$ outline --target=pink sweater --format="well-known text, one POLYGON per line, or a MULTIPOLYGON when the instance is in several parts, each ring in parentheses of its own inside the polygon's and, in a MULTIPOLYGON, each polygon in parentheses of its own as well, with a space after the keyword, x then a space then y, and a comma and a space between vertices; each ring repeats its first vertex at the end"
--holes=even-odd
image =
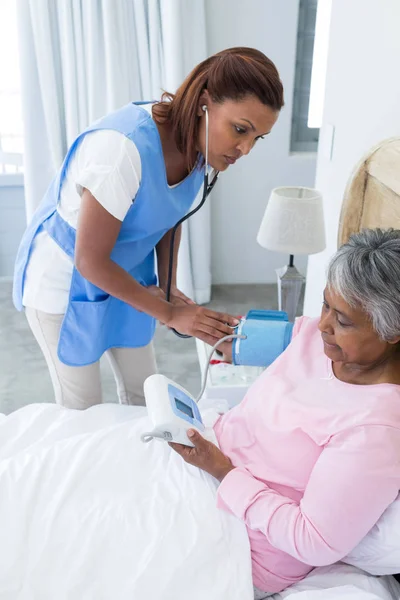
POLYGON ((324 353, 322 341, 317 326, 318 320, 303 317, 296 322, 292 341, 288 348, 261 376, 252 386, 242 403, 220 418, 215 425, 215 432, 222 451, 230 457, 236 468, 225 477, 218 489, 218 506, 228 511, 246 523, 251 547, 254 585, 263 590, 275 593, 303 578, 315 566, 328 565, 345 557, 367 533, 398 494, 400 487, 400 386, 391 384, 357 385, 344 383, 334 377, 330 361, 324 353))

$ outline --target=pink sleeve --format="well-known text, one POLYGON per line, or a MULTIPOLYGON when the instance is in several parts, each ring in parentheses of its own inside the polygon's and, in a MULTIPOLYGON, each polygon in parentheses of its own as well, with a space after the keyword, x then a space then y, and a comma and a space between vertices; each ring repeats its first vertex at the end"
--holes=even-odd
POLYGON ((225 477, 218 489, 218 505, 244 521, 249 528, 264 533, 271 545, 312 566, 319 566, 331 564, 343 558, 354 548, 374 525, 387 507, 397 497, 400 487, 400 431, 386 426, 373 425, 356 428, 333 437, 320 456, 311 474, 302 500, 298 503, 274 491, 242 468, 236 468, 225 477))
POLYGON ((306 323, 311 320, 311 318, 306 316, 300 316, 302 317, 297 317, 294 322, 294 325, 292 335, 292 341, 295 337, 295 336, 299 334, 303 325, 306 323))

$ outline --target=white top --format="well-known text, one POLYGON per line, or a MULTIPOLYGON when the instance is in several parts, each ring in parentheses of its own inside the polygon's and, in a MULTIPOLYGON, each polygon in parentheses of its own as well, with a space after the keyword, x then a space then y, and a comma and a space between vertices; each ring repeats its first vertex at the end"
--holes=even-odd
MULTIPOLYGON (((141 160, 136 145, 124 135, 114 130, 97 130, 86 135, 78 147, 70 162, 61 188, 60 199, 57 209, 63 219, 76 230, 81 204, 81 196, 83 188, 87 188, 96 199, 109 213, 122 222, 126 215, 138 190, 141 179, 141 160)), ((23 299, 23 305, 52 314, 64 314, 67 308, 73 268, 73 262, 44 230, 35 237, 26 271, 23 299)), ((151 115, 152 104, 141 105, 151 115)))

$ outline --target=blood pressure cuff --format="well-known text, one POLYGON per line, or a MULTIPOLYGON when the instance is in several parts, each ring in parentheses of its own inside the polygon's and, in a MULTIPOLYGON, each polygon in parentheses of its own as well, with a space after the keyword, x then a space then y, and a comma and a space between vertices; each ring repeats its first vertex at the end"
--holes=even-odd
POLYGON ((236 332, 240 335, 246 336, 245 339, 234 338, 232 346, 232 361, 234 365, 241 365, 266 367, 272 363, 286 348, 291 340, 293 328, 293 323, 289 322, 287 314, 283 311, 251 310, 241 321, 238 326, 236 332))

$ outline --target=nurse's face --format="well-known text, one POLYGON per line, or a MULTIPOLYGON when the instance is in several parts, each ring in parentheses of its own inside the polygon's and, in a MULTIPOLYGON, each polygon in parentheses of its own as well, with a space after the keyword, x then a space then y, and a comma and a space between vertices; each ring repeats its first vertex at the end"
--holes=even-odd
POLYGON ((219 171, 225 170, 243 156, 249 153, 258 140, 269 134, 280 113, 261 103, 256 96, 250 95, 239 101, 227 100, 220 103, 213 102, 206 92, 199 108, 199 116, 201 116, 199 131, 198 150, 206 157, 206 116, 201 106, 206 105, 209 119, 209 128, 208 161, 210 166, 219 171))

